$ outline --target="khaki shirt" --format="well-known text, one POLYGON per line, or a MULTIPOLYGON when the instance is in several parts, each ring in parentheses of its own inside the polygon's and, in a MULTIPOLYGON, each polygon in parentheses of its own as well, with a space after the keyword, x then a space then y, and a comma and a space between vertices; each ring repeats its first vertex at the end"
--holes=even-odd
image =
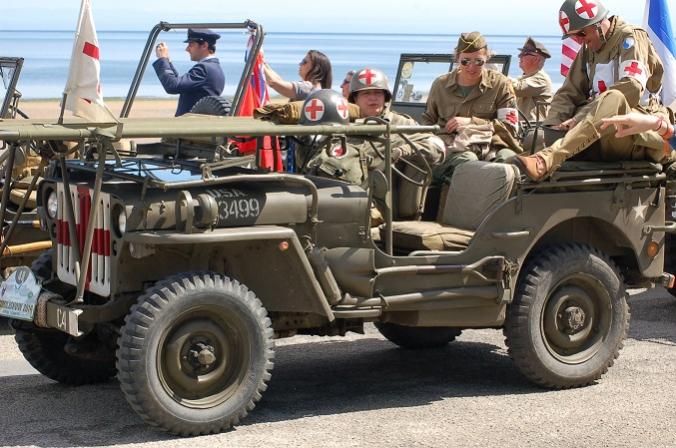
MULTIPOLYGON (((346 139, 348 147, 344 148, 340 142, 336 141, 318 151, 313 152, 303 171, 305 173, 334 178, 366 187, 368 183, 368 174, 371 169, 384 169, 385 139, 380 137, 368 137, 352 136, 346 139)), ((422 163, 421 156, 429 165, 434 166, 442 161, 444 156, 442 143, 434 134, 428 133, 406 134, 407 139, 416 145, 418 151, 399 135, 393 134, 391 138, 391 149, 393 153, 393 159, 404 158, 418 165, 422 163)), ((388 119, 392 125, 419 125, 414 119, 405 115, 390 111, 386 111, 381 117, 388 119)), ((306 153, 312 149, 306 148, 298 148, 306 153)))
MULTIPOLYGON (((473 124, 480 125, 489 123, 493 124, 493 136, 491 140, 491 149, 510 148, 517 152, 523 152, 516 137, 518 129, 518 115, 516 107, 516 97, 511 82, 507 77, 496 71, 487 69, 483 71, 480 83, 467 97, 463 97, 457 81, 457 68, 449 73, 440 76, 433 83, 427 100, 426 109, 421 118, 422 124, 439 125, 443 129, 450 118, 457 117, 471 117, 473 124)), ((453 136, 440 134, 448 146, 453 144, 453 136)))
POLYGON ((541 120, 547 115, 552 97, 552 84, 549 76, 544 70, 540 70, 532 75, 522 75, 512 82, 516 96, 516 103, 518 108, 530 122, 536 122, 538 118, 541 120))
POLYGON ((614 16, 610 18, 611 25, 606 37, 607 41, 597 52, 592 52, 585 46, 581 49, 573 63, 563 85, 555 94, 546 120, 545 125, 556 125, 573 117, 580 123, 589 110, 588 104, 607 89, 615 89, 622 92, 632 108, 642 105, 646 106, 650 103, 651 108, 655 105, 655 101, 649 103, 649 94, 659 91, 664 68, 646 32, 642 29, 628 24, 618 17, 614 16))

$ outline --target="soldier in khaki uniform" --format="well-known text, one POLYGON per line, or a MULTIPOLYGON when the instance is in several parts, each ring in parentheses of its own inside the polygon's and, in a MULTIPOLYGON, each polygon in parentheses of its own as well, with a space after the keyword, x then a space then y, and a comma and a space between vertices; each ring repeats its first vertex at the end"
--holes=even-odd
POLYGON ((523 151, 516 136, 518 129, 518 116, 515 93, 509 78, 495 71, 486 69, 485 65, 490 56, 485 39, 479 32, 462 33, 455 50, 455 55, 458 66, 453 71, 437 78, 432 85, 422 119, 423 124, 436 124, 444 128, 447 134, 442 136, 447 146, 447 157, 435 173, 437 180, 450 178, 452 172, 459 164, 474 160, 482 160, 503 161, 523 151))
POLYGON ((666 151, 661 137, 656 131, 648 131, 632 136, 617 138, 611 128, 601 129, 602 119, 634 111, 645 114, 652 113, 665 116, 666 112, 654 95, 659 90, 663 73, 663 66, 644 30, 626 23, 617 16, 608 17, 608 10, 597 0, 565 0, 559 12, 560 25, 565 36, 573 36, 584 43, 562 87, 554 96, 551 108, 544 124, 567 132, 565 136, 535 155, 527 157, 517 156, 513 160, 521 170, 533 180, 539 180, 556 171, 565 160, 577 155, 576 159, 606 161, 646 159, 662 163, 673 162, 672 151, 666 151))
MULTIPOLYGON (((377 137, 368 137, 352 136, 347 138, 344 146, 340 140, 329 142, 317 142, 313 145, 305 145, 300 149, 304 154, 298 154, 298 160, 307 159, 302 164, 301 172, 335 178, 366 187, 368 183, 368 172, 374 169, 383 169, 384 163, 385 139, 377 137), (317 150, 318 144, 323 146, 321 150, 317 150)), ((365 68, 355 72, 351 82, 349 100, 359 106, 360 118, 355 121, 362 122, 369 117, 376 117, 388 120, 392 125, 418 125, 416 121, 410 117, 389 110, 388 104, 392 97, 385 74, 377 69, 365 68)), ((419 133, 405 136, 417 146, 419 153, 401 137, 395 134, 391 138, 392 158, 395 162, 400 159, 405 159, 419 166, 425 166, 423 159, 431 166, 435 166, 444 158, 444 144, 440 138, 430 133, 419 133)), ((315 93, 305 101, 300 124, 347 124, 348 119, 347 111, 343 117, 333 114, 334 104, 345 105, 344 100, 336 91, 322 90, 315 93), (319 107, 325 107, 321 117, 316 114, 313 121, 311 113, 319 107), (316 101, 322 101, 322 106, 317 106, 316 101)))
POLYGON ((535 122, 544 118, 547 114, 552 97, 552 86, 551 79, 544 69, 545 60, 552 56, 544 45, 530 37, 528 37, 523 47, 519 49, 519 66, 523 72, 522 76, 512 80, 516 97, 517 109, 530 121, 535 122))

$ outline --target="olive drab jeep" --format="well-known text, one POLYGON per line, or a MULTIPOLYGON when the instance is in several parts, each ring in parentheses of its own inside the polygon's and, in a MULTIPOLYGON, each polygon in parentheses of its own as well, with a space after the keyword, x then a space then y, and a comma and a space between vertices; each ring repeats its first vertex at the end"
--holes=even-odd
POLYGON ((175 434, 192 435, 221 431, 237 423, 255 407, 271 378, 275 339, 296 334, 343 335, 372 321, 385 338, 402 347, 414 349, 445 346, 467 328, 503 328, 510 356, 524 376, 541 387, 560 389, 592 385, 612 366, 626 337, 629 319, 627 287, 673 286, 674 276, 664 272, 665 233, 675 230, 672 221, 666 222, 667 176, 659 165, 644 162, 598 163, 567 162, 552 178, 536 184, 522 179, 513 165, 472 161, 457 168, 447 191, 425 195, 428 180, 415 184, 420 194, 401 194, 403 183, 414 181, 391 159, 390 136, 439 131, 437 126, 395 126, 385 121, 344 125, 280 125, 248 118, 192 114, 175 118, 125 119, 109 124, 70 119, 60 124, 12 120, 0 121, 0 136, 13 152, 22 141, 56 139, 78 143, 84 157, 68 161, 58 149, 49 154, 50 167, 37 192, 39 210, 54 246, 29 268, 18 269, 0 288, 0 313, 12 316, 20 351, 37 370, 56 381, 72 385, 98 383, 116 375, 128 403, 147 422, 175 434), (302 139, 319 135, 326 151, 353 136, 378 137, 385 142, 383 170, 370 172, 366 189, 330 178, 267 171, 245 157, 227 157, 218 145, 196 152, 183 141, 221 141, 244 135, 302 139), (161 138, 154 155, 120 158, 114 143, 121 138, 161 138), (412 197, 421 201, 422 213, 402 213, 420 208, 404 203, 412 197), (372 228, 373 203, 385 222, 372 228))

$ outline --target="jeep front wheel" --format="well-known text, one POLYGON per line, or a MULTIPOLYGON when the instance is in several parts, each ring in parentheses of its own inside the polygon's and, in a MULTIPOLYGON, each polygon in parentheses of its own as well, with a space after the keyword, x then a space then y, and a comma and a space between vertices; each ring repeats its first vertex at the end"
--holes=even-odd
POLYGON ((455 338, 461 334, 461 330, 453 327, 415 327, 405 326, 387 322, 375 322, 374 324, 381 334, 391 342, 403 348, 412 349, 421 349, 442 347, 455 340, 455 338))
POLYGON ((253 293, 236 281, 215 273, 190 273, 179 275, 158 283, 141 296, 126 318, 119 340, 117 356, 118 376, 123 392, 131 406, 147 422, 179 435, 196 435, 222 431, 236 423, 252 410, 266 388, 273 364, 273 331, 265 309, 253 293))
POLYGON ((510 356, 524 375, 541 386, 558 389, 585 386, 600 378, 614 362, 618 356, 628 329, 629 314, 624 284, 616 266, 606 255, 591 247, 578 244, 571 244, 551 247, 536 256, 521 273, 514 300, 509 306, 504 331, 510 356))

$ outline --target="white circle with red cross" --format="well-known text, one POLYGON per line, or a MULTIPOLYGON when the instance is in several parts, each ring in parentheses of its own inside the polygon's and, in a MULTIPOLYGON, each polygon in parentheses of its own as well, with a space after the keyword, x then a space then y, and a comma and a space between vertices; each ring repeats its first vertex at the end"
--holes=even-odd
POLYGON ((568 34, 570 27, 570 21, 567 15, 564 11, 559 11, 559 23, 562 30, 564 34, 568 34))
POLYGON ((316 99, 312 99, 304 105, 303 113, 308 120, 313 122, 321 120, 323 116, 325 111, 325 107, 324 103, 320 100, 315 98, 316 99))
POLYGON ((365 86, 369 86, 381 80, 382 76, 380 72, 369 69, 364 69, 356 75, 359 82, 365 86))
POLYGON ((589 0, 578 0, 575 5, 575 11, 581 18, 586 19, 592 19, 596 16, 598 12, 598 8, 597 4, 589 0))
POLYGON ((330 155, 335 158, 340 159, 346 156, 347 155, 347 151, 346 150, 343 146, 339 144, 340 145, 333 146, 330 151, 330 155))
POLYGON ((342 98, 337 102, 336 107, 336 109, 341 118, 346 119, 348 119, 349 115, 349 109, 347 101, 343 98, 342 98))

